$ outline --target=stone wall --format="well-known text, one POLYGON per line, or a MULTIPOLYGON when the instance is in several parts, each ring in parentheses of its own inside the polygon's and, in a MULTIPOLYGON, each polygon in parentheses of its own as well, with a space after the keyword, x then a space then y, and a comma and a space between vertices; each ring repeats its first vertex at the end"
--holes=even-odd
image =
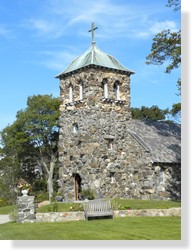
MULTIPOLYGON (((134 210, 115 210, 114 212, 114 216, 115 218, 120 217, 128 217, 147 216, 176 216, 181 217, 181 208, 171 208, 169 209, 154 209, 134 210)), ((84 212, 52 212, 50 213, 37 213, 36 216, 36 221, 39 222, 61 222, 70 221, 85 220, 84 212)))
POLYGON ((60 212, 42 213, 37 213, 36 216, 36 221, 39 222, 59 222, 72 221, 85 220, 84 212, 83 212, 77 211, 79 212, 60 212))
POLYGON ((117 217, 129 217, 146 216, 174 216, 181 217, 181 208, 171 208, 167 209, 153 209, 135 210, 118 210, 114 211, 114 216, 117 217))
POLYGON ((18 213, 17 222, 23 222, 21 223, 28 222, 34 222, 36 220, 35 211, 34 196, 21 196, 17 198, 18 213))
POLYGON ((130 103, 130 76, 122 72, 103 69, 90 68, 86 68, 70 74, 61 79, 60 86, 61 105, 59 146, 59 156, 60 166, 59 170, 60 190, 65 201, 73 201, 78 199, 78 194, 85 189, 90 189, 94 192, 95 198, 110 197, 118 197, 132 199, 170 199, 170 193, 167 189, 167 182, 161 182, 162 177, 161 170, 169 179, 171 178, 164 166, 162 167, 152 163, 150 152, 139 143, 129 130, 129 121, 131 120, 130 103), (120 93, 120 100, 117 100, 114 91, 114 83, 118 81, 120 93), (108 92, 108 97, 104 99, 104 91, 103 82, 107 82, 108 92), (71 103, 69 99, 71 84, 73 89, 73 100, 71 103), (82 85, 83 92, 80 96, 80 85, 82 85))

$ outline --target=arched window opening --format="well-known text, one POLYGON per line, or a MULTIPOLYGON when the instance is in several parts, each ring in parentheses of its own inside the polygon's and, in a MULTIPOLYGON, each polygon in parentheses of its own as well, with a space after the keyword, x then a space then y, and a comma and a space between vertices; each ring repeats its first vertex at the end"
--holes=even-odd
POLYGON ((83 100, 83 85, 82 80, 79 85, 79 92, 80 100, 83 100))
POLYGON ((109 139, 108 142, 108 148, 109 150, 113 150, 113 139, 109 139))
POLYGON ((120 100, 120 96, 119 83, 120 82, 116 81, 113 86, 113 88, 114 96, 116 100, 120 100))
POLYGON ((75 123, 73 125, 73 132, 74 134, 78 133, 78 125, 79 124, 75 123))
POLYGON ((115 176, 114 178, 115 173, 114 172, 110 172, 110 177, 111 183, 115 183, 116 181, 115 180, 115 176))
POLYGON ((104 98, 108 98, 108 87, 107 80, 104 79, 102 83, 103 92, 103 96, 104 98))
POLYGON ((166 176, 164 171, 161 171, 159 177, 159 182, 162 184, 164 184, 166 180, 166 176))
POLYGON ((73 102, 73 86, 74 85, 70 84, 69 89, 69 102, 73 102))

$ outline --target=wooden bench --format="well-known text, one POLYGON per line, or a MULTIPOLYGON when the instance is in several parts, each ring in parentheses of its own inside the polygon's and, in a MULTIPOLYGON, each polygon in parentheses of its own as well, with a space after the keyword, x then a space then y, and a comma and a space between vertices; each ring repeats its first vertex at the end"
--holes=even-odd
POLYGON ((112 209, 110 200, 104 200, 98 199, 100 200, 94 200, 86 202, 84 202, 84 207, 85 219, 96 217, 109 217, 113 218, 113 211, 112 209))

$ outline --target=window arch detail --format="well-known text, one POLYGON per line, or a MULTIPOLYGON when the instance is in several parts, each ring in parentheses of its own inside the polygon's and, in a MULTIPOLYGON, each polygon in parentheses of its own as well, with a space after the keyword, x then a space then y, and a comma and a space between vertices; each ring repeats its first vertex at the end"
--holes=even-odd
POLYGON ((73 86, 71 83, 69 86, 69 102, 73 102, 73 98, 74 92, 73 94, 74 91, 73 86))
POLYGON ((83 85, 82 81, 80 81, 79 86, 79 99, 82 100, 83 100, 83 85))
POLYGON ((104 98, 108 98, 108 84, 106 79, 105 78, 102 82, 103 94, 103 96, 104 98))
POLYGON ((114 96, 116 100, 120 100, 120 86, 118 81, 115 81, 113 86, 113 90, 114 96))

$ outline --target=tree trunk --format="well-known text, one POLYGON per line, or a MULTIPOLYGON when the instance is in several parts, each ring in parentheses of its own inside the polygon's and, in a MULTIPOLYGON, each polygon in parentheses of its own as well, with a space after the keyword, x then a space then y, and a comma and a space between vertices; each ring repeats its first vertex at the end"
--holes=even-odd
POLYGON ((49 202, 51 202, 51 199, 54 191, 53 186, 53 175, 54 171, 55 163, 56 162, 52 161, 50 163, 50 168, 48 173, 47 186, 48 191, 49 195, 49 202))
POLYGON ((51 204, 51 200, 53 192, 54 192, 53 187, 53 179, 54 169, 56 162, 56 160, 54 156, 52 156, 51 159, 49 166, 50 166, 49 169, 46 162, 44 161, 42 161, 43 166, 45 171, 45 173, 47 184, 47 189, 49 196, 49 201, 51 204))

